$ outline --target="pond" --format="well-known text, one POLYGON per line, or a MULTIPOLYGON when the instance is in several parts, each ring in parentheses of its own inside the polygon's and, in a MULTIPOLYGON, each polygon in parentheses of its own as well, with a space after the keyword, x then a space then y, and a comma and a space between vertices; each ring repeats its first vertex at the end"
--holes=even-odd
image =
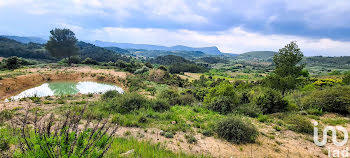
POLYGON ((53 96, 68 95, 72 95, 80 93, 82 94, 97 93, 103 93, 110 90, 115 90, 119 92, 120 93, 124 93, 124 90, 121 88, 112 84, 93 82, 88 81, 80 82, 62 81, 58 81, 60 82, 49 82, 33 88, 28 89, 22 92, 17 95, 13 96, 6 100, 18 100, 22 98, 38 96, 37 97, 53 96))

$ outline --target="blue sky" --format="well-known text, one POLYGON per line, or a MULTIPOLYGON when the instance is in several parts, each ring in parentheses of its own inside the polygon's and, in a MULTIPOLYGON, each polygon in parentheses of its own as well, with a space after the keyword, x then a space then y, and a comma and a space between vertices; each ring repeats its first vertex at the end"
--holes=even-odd
POLYGON ((80 40, 98 40, 114 42, 120 42, 154 44, 170 46, 181 44, 194 47, 217 46, 221 51, 229 53, 240 53, 257 50, 271 50, 276 51, 291 41, 296 41, 306 55, 322 55, 329 56, 350 55, 350 0, 247 0, 243 1, 237 0, 70 0, 0 0, 0 34, 11 35, 48 37, 49 30, 56 27, 72 29, 80 40))

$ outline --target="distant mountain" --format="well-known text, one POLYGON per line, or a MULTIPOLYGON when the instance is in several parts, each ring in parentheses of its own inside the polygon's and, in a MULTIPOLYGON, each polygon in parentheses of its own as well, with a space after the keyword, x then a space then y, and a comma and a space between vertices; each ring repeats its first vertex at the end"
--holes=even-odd
POLYGON ((137 49, 152 50, 156 50, 175 51, 199 51, 203 52, 208 55, 218 55, 222 54, 218 48, 214 46, 212 47, 208 47, 194 48, 180 45, 169 47, 156 45, 142 44, 121 43, 97 41, 92 41, 94 42, 89 42, 97 46, 104 47, 118 47, 124 49, 137 49))
POLYGON ((26 44, 31 43, 29 42, 43 44, 47 42, 47 40, 37 37, 28 37, 12 36, 0 35, 0 37, 4 37, 10 39, 26 44))
POLYGON ((238 59, 251 60, 272 60, 273 56, 278 52, 270 51, 250 51, 252 52, 248 52, 238 55, 237 57, 238 59))

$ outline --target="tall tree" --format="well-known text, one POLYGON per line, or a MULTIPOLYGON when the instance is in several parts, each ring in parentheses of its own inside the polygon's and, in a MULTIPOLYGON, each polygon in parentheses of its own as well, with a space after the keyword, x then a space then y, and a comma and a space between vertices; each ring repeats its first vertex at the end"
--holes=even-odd
POLYGON ((74 32, 68 29, 60 29, 56 28, 56 29, 50 31, 51 35, 49 40, 46 44, 45 47, 53 57, 66 58, 67 56, 69 65, 71 65, 71 60, 69 59, 73 56, 78 54, 79 50, 79 49, 76 45, 78 40, 77 39, 75 36, 74 32))
POLYGON ((290 89, 294 89, 297 85, 298 83, 298 79, 303 73, 302 74, 303 68, 306 66, 302 65, 298 65, 298 63, 302 60, 304 55, 303 54, 297 44, 293 41, 285 46, 284 48, 280 49, 278 53, 273 57, 273 61, 276 66, 276 67, 273 73, 268 76, 265 81, 268 86, 270 87, 281 91, 283 95, 284 95, 286 91, 290 89))
POLYGON ((291 43, 287 44, 284 48, 280 49, 278 53, 274 55, 273 60, 276 66, 275 73, 281 76, 282 77, 292 76, 296 76, 296 77, 300 76, 302 71, 304 67, 304 65, 297 65, 303 58, 304 56, 300 49, 296 43, 297 42, 292 41, 291 43))

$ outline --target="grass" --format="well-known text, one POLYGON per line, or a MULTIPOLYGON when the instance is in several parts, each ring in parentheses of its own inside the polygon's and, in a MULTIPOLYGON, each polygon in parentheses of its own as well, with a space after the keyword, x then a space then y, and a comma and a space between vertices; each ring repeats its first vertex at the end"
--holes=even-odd
MULTIPOLYGON (((165 157, 170 158, 186 158, 207 157, 205 156, 199 156, 189 155, 181 152, 177 153, 171 152, 173 151, 168 150, 161 144, 160 143, 154 144, 149 141, 139 141, 134 138, 121 138, 119 137, 114 139, 111 147, 104 157, 110 158, 133 157, 144 157, 161 158, 165 157), (131 150, 133 150, 132 154, 126 155, 121 155, 131 150)), ((18 141, 19 137, 14 137, 10 128, 5 127, 1 127, 3 128, 0 128, 0 141, 1 139, 0 145, 1 149, 7 149, 2 152, 8 152, 8 149, 9 151, 11 145, 14 145, 18 143, 18 141)))
MULTIPOLYGON (((192 131, 196 128, 200 129, 200 131, 205 131, 209 134, 212 129, 217 120, 224 117, 224 116, 210 110, 201 107, 183 106, 172 106, 168 111, 162 112, 157 112, 151 109, 144 108, 134 111, 130 113, 123 114, 117 113, 112 113, 113 117, 112 118, 113 123, 117 123, 121 125, 121 126, 132 127, 157 128, 167 132, 173 132, 184 131, 182 132, 192 131)), ((92 106, 91 109, 94 113, 105 113, 107 112, 99 108, 101 107, 92 106)))
POLYGON ((338 117, 336 118, 324 118, 320 120, 325 124, 334 126, 339 125, 344 125, 350 123, 350 120, 348 119, 338 117))
POLYGON ((110 158, 129 157, 142 157, 147 158, 145 157, 154 158, 190 158, 203 157, 207 157, 205 156, 200 156, 188 155, 182 152, 178 153, 171 152, 170 150, 165 149, 165 147, 161 144, 160 143, 154 144, 148 141, 137 141, 136 139, 132 138, 116 138, 113 143, 110 149, 105 156, 106 157, 110 158), (131 153, 132 154, 125 156, 120 155, 127 152, 131 150, 135 150, 131 153))

